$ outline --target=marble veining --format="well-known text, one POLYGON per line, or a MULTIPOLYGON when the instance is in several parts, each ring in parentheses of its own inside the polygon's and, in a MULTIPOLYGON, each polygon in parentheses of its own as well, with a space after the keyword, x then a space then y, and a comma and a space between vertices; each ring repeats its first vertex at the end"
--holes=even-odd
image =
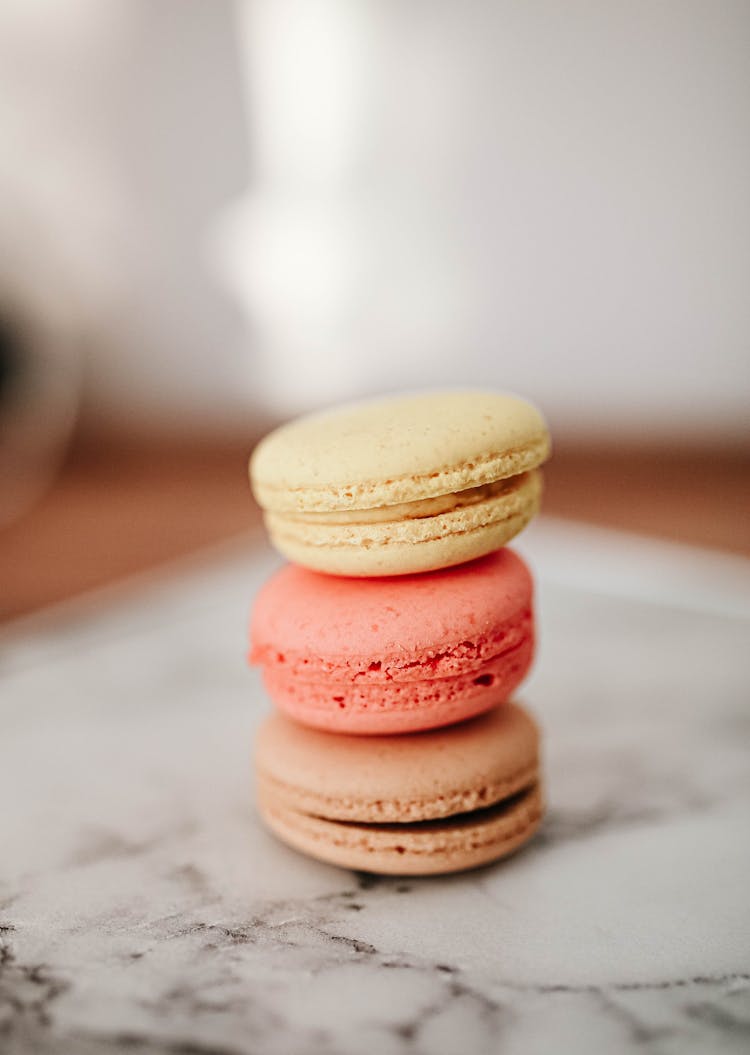
MULTIPOLYGON (((275 841, 257 822, 248 763, 253 730, 266 706, 257 676, 243 662, 247 605, 273 558, 228 554, 173 578, 151 581, 126 597, 68 610, 3 636, 0 662, 0 1051, 5 1055, 130 1052, 160 1055, 302 1055, 595 1052, 746 1052, 750 1046, 750 912, 746 888, 750 865, 750 794, 747 617, 734 603, 677 604, 666 590, 661 601, 590 587, 590 568, 577 588, 574 565, 555 575, 555 529, 529 533, 528 548, 540 547, 542 644, 535 674, 523 696, 544 723, 550 810, 538 838, 506 863, 459 876, 414 881, 351 873, 308 861, 275 841)), ((632 553, 611 536, 597 542, 619 571, 632 553)), ((703 560, 702 583, 711 585, 711 558, 686 553, 685 560, 703 560)))

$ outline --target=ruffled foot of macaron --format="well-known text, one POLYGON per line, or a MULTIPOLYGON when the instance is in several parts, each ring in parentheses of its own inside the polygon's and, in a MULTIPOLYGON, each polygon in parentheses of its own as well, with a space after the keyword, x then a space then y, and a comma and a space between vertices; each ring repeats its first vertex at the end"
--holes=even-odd
POLYGON ((452 566, 488 554, 511 540, 538 511, 541 492, 540 466, 550 453, 549 435, 543 418, 532 405, 514 396, 488 392, 435 392, 341 407, 331 412, 304 417, 272 432, 257 447, 249 465, 253 492, 262 508, 272 542, 289 560, 328 574, 365 577, 409 574, 452 566))

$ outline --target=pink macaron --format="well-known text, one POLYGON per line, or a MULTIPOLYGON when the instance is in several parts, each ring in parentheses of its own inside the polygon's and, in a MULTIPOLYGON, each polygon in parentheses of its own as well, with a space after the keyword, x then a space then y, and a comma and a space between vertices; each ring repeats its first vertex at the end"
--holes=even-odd
POLYGON ((507 699, 529 671, 534 649, 531 575, 521 558, 507 548, 467 564, 426 574, 364 580, 324 576, 295 565, 286 565, 271 578, 259 593, 252 616, 250 661, 262 667, 265 684, 274 703, 289 716, 303 724, 331 732, 378 735, 419 731, 455 723, 486 711, 507 699))

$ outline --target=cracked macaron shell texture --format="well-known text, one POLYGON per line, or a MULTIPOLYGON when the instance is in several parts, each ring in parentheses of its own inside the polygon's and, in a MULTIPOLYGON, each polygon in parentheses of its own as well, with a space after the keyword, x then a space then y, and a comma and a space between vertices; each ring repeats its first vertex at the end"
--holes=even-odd
POLYGON ((256 766, 259 810, 270 828, 283 840, 303 852, 338 865, 392 874, 427 874, 466 869, 505 856, 528 839, 540 822, 543 807, 539 779, 539 734, 533 719, 517 704, 511 703, 449 729, 384 739, 336 736, 303 727, 276 713, 263 722, 256 741, 256 766))
POLYGON ((526 525, 540 507, 541 477, 537 468, 549 454, 549 437, 543 418, 532 405, 514 396, 488 392, 435 392, 341 407, 333 411, 303 418, 275 430, 258 445, 251 458, 250 473, 254 493, 263 510, 272 542, 287 558, 317 570, 340 575, 365 576, 406 574, 450 566, 485 554, 506 543, 526 525))
POLYGON ((280 709, 303 724, 330 731, 377 735, 417 731, 455 723, 492 708, 509 697, 527 673, 533 657, 534 635, 531 576, 522 559, 504 548, 477 561, 422 575, 362 580, 322 576, 293 564, 283 567, 261 589, 252 612, 250 661, 261 666, 268 693, 280 709))

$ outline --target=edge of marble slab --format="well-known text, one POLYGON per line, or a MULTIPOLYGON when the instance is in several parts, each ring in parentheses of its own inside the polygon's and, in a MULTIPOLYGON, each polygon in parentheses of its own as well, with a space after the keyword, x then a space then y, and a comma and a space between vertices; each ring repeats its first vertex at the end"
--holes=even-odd
MULTIPOLYGON (((664 540, 572 520, 542 515, 511 545, 530 561, 542 580, 570 589, 750 619, 750 560, 740 555, 664 540)), ((166 591, 183 588, 185 580, 214 575, 218 568, 241 561, 268 571, 282 562, 266 541, 254 542, 246 531, 183 556, 17 618, 0 627, 0 643, 50 630, 71 620, 79 620, 93 614, 100 616, 103 608, 112 609, 142 604, 144 594, 152 590, 166 591)))
POLYGON ((13 639, 40 632, 47 632, 71 620, 80 620, 92 615, 99 617, 103 609, 112 610, 141 605, 147 592, 157 590, 161 592, 182 587, 187 576, 191 579, 214 574, 217 568, 239 560, 253 563, 261 561, 269 567, 275 555, 267 543, 254 541, 257 536, 245 530, 228 538, 199 548, 189 553, 133 573, 101 586, 94 587, 40 609, 9 620, 0 626, 0 643, 12 643, 13 639))

